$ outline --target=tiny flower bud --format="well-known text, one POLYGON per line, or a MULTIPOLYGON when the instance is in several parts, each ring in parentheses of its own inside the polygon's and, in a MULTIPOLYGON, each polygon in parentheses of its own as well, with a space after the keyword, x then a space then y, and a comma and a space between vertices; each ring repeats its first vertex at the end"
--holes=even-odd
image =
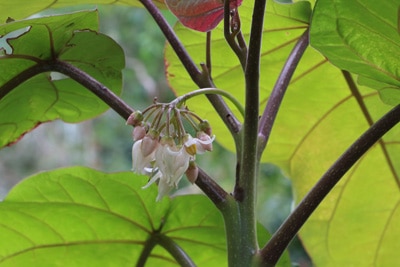
POLYGON ((189 181, 193 184, 194 184, 197 179, 198 175, 198 168, 195 162, 194 161, 190 161, 189 164, 189 166, 185 173, 189 181))
POLYGON ((126 122, 126 125, 130 125, 135 126, 140 125, 143 119, 143 116, 141 112, 139 111, 135 111, 129 116, 126 122))
POLYGON ((213 135, 212 134, 212 129, 208 121, 207 120, 203 120, 203 121, 198 124, 200 125, 198 125, 200 130, 205 133, 209 136, 213 135))
POLYGON ((144 156, 145 157, 149 155, 154 152, 157 147, 159 143, 158 137, 158 133, 156 131, 152 130, 149 133, 143 137, 141 147, 142 152, 144 156))
POLYGON ((142 125, 134 127, 132 135, 133 136, 133 140, 136 141, 143 139, 143 138, 146 134, 146 128, 143 126, 142 125))

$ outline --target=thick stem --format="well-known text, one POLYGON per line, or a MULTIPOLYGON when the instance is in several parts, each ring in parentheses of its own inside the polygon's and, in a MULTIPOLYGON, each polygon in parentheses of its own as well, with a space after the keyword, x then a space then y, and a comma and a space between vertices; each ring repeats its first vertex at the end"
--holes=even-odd
POLYGON ((154 239, 153 236, 150 236, 150 237, 145 243, 142 251, 140 255, 136 264, 136 267, 144 267, 148 258, 149 258, 150 254, 153 249, 157 244, 154 239))
MULTIPOLYGON (((233 253, 241 257, 246 266, 250 266, 258 249, 256 231, 255 205, 256 195, 256 186, 258 170, 257 149, 257 141, 259 108, 259 77, 260 53, 262 41, 263 21, 266 4, 266 0, 256 0, 253 9, 253 15, 249 45, 245 71, 246 90, 245 95, 245 114, 243 134, 243 139, 242 154, 239 160, 239 175, 235 185, 234 196, 238 203, 239 223, 234 225, 240 228, 228 229, 232 231, 239 231, 238 240, 234 240, 236 247, 227 253, 233 253)), ((243 265, 238 265, 234 262, 229 262, 230 266, 245 266, 243 265)))
POLYGON ((169 252, 174 258, 180 266, 185 267, 195 267, 196 265, 181 247, 170 238, 162 234, 156 234, 154 237, 156 242, 169 252))
POLYGON ((192 259, 187 255, 183 249, 170 238, 158 232, 153 232, 147 241, 145 242, 143 250, 137 262, 136 266, 144 266, 151 253, 151 252, 156 245, 160 245, 170 253, 174 258, 180 266, 188 267, 192 267, 196 266, 192 259))
POLYGON ((273 125, 282 101, 287 88, 301 58, 309 43, 309 33, 308 28, 302 35, 293 49, 290 54, 277 80, 269 98, 262 116, 259 123, 259 148, 258 153, 260 158, 263 151, 267 144, 273 125))
POLYGON ((198 176, 195 183, 208 197, 217 207, 222 206, 226 199, 228 195, 228 193, 222 188, 213 180, 200 168, 198 168, 199 171, 198 176))
POLYGON ((264 264, 275 265, 279 258, 295 235, 317 207, 331 190, 340 180, 349 169, 386 133, 400 121, 400 104, 390 111, 374 124, 358 139, 353 143, 319 180, 316 184, 299 204, 295 210, 293 211, 260 252, 261 257, 264 264))

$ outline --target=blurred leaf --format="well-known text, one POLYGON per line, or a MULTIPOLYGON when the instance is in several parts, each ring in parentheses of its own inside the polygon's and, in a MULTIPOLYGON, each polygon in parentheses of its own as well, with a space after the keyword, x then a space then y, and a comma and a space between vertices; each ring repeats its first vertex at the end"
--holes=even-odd
MULTIPOLYGON (((5 23, 9 18, 16 19, 22 19, 39 12, 49 8, 58 8, 70 6, 74 6, 88 4, 96 5, 103 4, 118 4, 122 5, 138 7, 142 7, 142 4, 137 0, 97 0, 89 0, 85 1, 77 0, 35 0, 28 3, 23 0, 16 0, 12 1, 0 1, 0 23, 5 23)), ((152 0, 156 5, 161 8, 165 8, 165 4, 163 0, 152 0)))
MULTIPOLYGON (((382 102, 377 92, 371 89, 359 86, 353 93, 343 76, 342 71, 331 64, 310 46, 306 51, 294 75, 279 112, 266 150, 263 155, 262 162, 272 162, 280 166, 292 180, 297 202, 303 198, 321 176, 348 147, 370 126, 370 122, 377 120, 391 108, 382 102), (367 108, 362 111, 363 104, 367 108)), ((369 266, 396 266, 399 243, 395 241, 400 236, 400 230, 394 226, 400 223, 398 208, 400 180, 400 126, 396 126, 383 139, 380 143, 375 145, 343 179, 334 189, 301 230, 301 236, 306 249, 317 266, 369 266)), ((263 43, 261 52, 260 105, 263 110, 269 94, 288 55, 298 38, 308 26, 309 6, 305 1, 290 5, 281 5, 269 0, 267 7, 263 43)), ((224 40, 221 25, 212 32, 212 76, 217 86, 233 94, 243 103, 244 89, 244 80, 240 65, 224 40)), ((210 121, 218 141, 229 149, 234 150, 233 142, 221 120, 215 118, 215 112, 204 97, 188 102, 188 107, 210 121)), ((176 94, 182 95, 196 88, 170 48, 166 49, 167 77, 176 94)), ((195 62, 205 62, 205 34, 194 32, 177 25, 176 30, 195 62)), ((254 1, 245 1, 239 9, 244 36, 248 39, 251 17, 251 7, 254 1)), ((363 12, 353 11, 354 17, 363 16, 363 12)), ((390 62, 398 59, 395 55, 390 62)), ((321 44, 325 37, 321 36, 321 44)))
MULTIPOLYGON (((160 202, 155 202, 157 192, 156 185, 142 191, 141 186, 147 183, 144 176, 137 176, 130 172, 122 173, 108 174, 81 167, 74 167, 37 174, 22 182, 11 191, 5 201, 0 203, 0 235, 5 242, 0 242, 0 266, 134 266, 143 250, 146 241, 152 235, 158 234, 170 238, 186 251, 199 266, 221 266, 226 261, 225 234, 222 218, 217 210, 206 197, 198 195, 176 197, 171 200, 165 198, 160 202)), ((176 266, 177 262, 162 248, 156 245, 145 266, 176 266)))
POLYGON ((389 96, 383 91, 385 102, 395 105, 399 103, 400 97, 400 74, 398 66, 398 59, 400 56, 400 37, 398 33, 398 16, 399 0, 390 0, 382 2, 373 0, 360 1, 332 0, 321 0, 316 4, 310 31, 311 45, 317 49, 328 58, 330 62, 342 69, 385 83, 397 88, 397 91, 391 90, 389 96), (390 99, 391 95, 396 101, 390 99))
MULTIPOLYGON (((59 60, 69 62, 87 73, 118 94, 121 90, 122 78, 121 70, 124 66, 124 55, 122 49, 110 38, 104 35, 96 33, 97 27, 97 12, 92 11, 13 22, 0 27, 0 32, 4 35, 19 29, 25 29, 30 26, 22 35, 7 39, 12 51, 0 57, 0 67, 2 71, 0 78, 0 94, 6 91, 7 82, 17 79, 24 71, 37 65, 46 65, 48 60, 59 60), (86 31, 77 31, 82 29, 86 31)), ((23 134, 42 122, 60 118, 67 122, 79 122, 98 115, 108 108, 99 98, 82 86, 70 79, 60 75, 45 73, 34 76, 14 89, 0 99, 0 147, 16 141, 23 134)))

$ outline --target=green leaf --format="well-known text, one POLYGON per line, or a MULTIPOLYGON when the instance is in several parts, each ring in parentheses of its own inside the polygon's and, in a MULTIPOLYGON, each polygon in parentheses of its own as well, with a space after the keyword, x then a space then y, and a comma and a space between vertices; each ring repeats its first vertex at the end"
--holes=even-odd
MULTIPOLYGON (((377 91, 362 86, 358 87, 352 92, 341 71, 312 48, 308 47, 294 75, 278 114, 267 148, 262 157, 262 162, 271 162, 279 165, 292 180, 296 198, 296 203, 300 201, 322 175, 347 148, 369 127, 371 122, 376 121, 391 108, 380 100, 377 91)), ((303 227, 300 233, 302 241, 316 266, 395 266, 400 245, 394 240, 400 236, 400 229, 394 226, 400 223, 398 207, 400 182, 400 126, 396 126, 384 137, 380 143, 375 145, 341 181, 303 227)), ((261 88, 260 106, 262 111, 268 96, 289 53, 296 41, 307 25, 306 3, 300 2, 293 5, 279 5, 269 0, 267 7, 263 44, 262 48, 260 84, 261 88)), ((224 40, 220 27, 212 33, 212 74, 217 86, 232 93, 243 103, 244 87, 243 75, 239 63, 224 40)), ((204 98, 188 102, 189 108, 209 120, 218 141, 229 149, 234 150, 234 145, 221 121, 216 118, 214 109, 207 104, 204 98)), ((190 80, 171 50, 167 47, 166 54, 168 79, 174 90, 180 95, 197 88, 190 80)), ((205 36, 188 30, 176 25, 179 36, 196 62, 205 62, 205 36)), ((252 1, 244 1, 239 10, 244 34, 247 39, 250 25, 252 1)), ((391 61, 398 59, 395 55, 391 61)))
MULTIPOLYGON (((259 247, 262 247, 271 237, 271 235, 261 223, 257 223, 257 234, 259 247)), ((277 261, 276 267, 291 267, 292 265, 290 259, 289 254, 286 250, 284 253, 278 262, 277 261)))
POLYGON ((311 45, 317 49, 322 53, 334 64, 340 68, 385 83, 397 88, 397 92, 393 90, 391 93, 396 101, 389 99, 390 103, 395 105, 399 103, 400 93, 400 74, 398 66, 398 59, 400 55, 400 37, 398 33, 398 15, 399 1, 395 0, 389 0, 384 2, 371 0, 362 1, 328 0, 320 0, 315 7, 310 33, 311 45))
POLYGON ((98 97, 76 82, 64 76, 53 73, 44 73, 37 75, 16 87, 10 93, 5 94, 9 88, 8 82, 23 78, 27 70, 39 66, 47 67, 47 61, 59 60, 71 63, 101 82, 117 94, 121 92, 122 82, 122 76, 121 71, 124 66, 124 55, 122 49, 110 38, 97 32, 97 12, 91 11, 13 22, 0 27, 0 34, 5 35, 19 29, 25 29, 29 26, 28 30, 23 34, 8 40, 11 51, 0 57, 0 67, 2 71, 0 78, 0 104, 0 147, 16 141, 22 135, 40 123, 60 118, 67 122, 79 122, 97 116, 108 108, 98 97))
MULTIPOLYGON (((262 72, 269 74, 260 76, 260 90, 261 108, 265 105, 273 84, 288 54, 298 38, 308 26, 307 22, 311 12, 309 3, 304 1, 293 5, 280 5, 271 0, 267 5, 268 24, 264 25, 264 33, 266 37, 261 50, 262 72)), ((237 98, 240 102, 244 103, 244 80, 239 61, 226 43, 223 32, 223 22, 212 33, 212 43, 211 47, 213 80, 217 87, 227 91, 237 98)), ((197 85, 193 82, 179 61, 171 47, 168 44, 165 53, 167 78, 171 86, 177 94, 182 95, 197 89, 197 85)), ((215 114, 214 110, 205 97, 199 97, 187 102, 191 110, 210 121, 213 131, 216 135, 217 140, 233 150, 233 141, 221 120, 215 114)), ((206 62, 205 52, 206 34, 189 30, 180 24, 176 24, 175 30, 195 62, 206 62)), ((248 39, 250 32, 250 21, 252 14, 252 6, 255 1, 244 1, 239 10, 243 34, 248 39)), ((239 119, 243 119, 234 107, 230 105, 239 119)))
MULTIPOLYGON (((0 242, 0 266, 135 266, 147 240, 157 234, 167 237, 184 249, 198 266, 221 266, 226 260, 225 235, 222 218, 218 211, 206 197, 198 195, 177 197, 171 200, 165 198, 160 202, 155 202, 157 192, 156 185, 144 190, 140 189, 146 182, 146 177, 127 172, 108 174, 82 167, 72 167, 38 174, 27 179, 14 188, 0 205, 0 235, 5 242, 0 242)), ((177 266, 175 260, 161 246, 156 246, 147 261, 145 266, 177 266)))
MULTIPOLYGON (((117 4, 136 7, 143 7, 139 0, 133 0, 129 1, 125 0, 99 0, 95 1, 91 0, 84 1, 78 0, 56 0, 58 1, 40 0, 30 1, 28 5, 25 0, 16 0, 14 1, 4 1, 0 2, 0 23, 5 23, 8 18, 15 19, 22 19, 34 14, 42 11, 49 8, 59 8, 71 6, 77 6, 87 4, 93 6, 101 4, 117 4)), ((152 0, 156 5, 161 8, 166 8, 165 4, 163 0, 152 0)))

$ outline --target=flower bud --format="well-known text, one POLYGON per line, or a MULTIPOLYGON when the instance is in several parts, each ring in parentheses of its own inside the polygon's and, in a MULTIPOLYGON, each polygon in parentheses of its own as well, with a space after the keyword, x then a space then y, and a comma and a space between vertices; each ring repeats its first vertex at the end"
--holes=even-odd
POLYGON ((137 141, 143 139, 143 138, 146 134, 146 128, 143 126, 142 125, 134 127, 132 134, 134 142, 135 141, 137 141))
POLYGON ((212 134, 212 129, 208 121, 206 120, 202 120, 204 121, 200 122, 198 126, 200 130, 201 131, 208 135, 209 136, 213 135, 212 134))
POLYGON ((198 175, 198 168, 195 162, 194 161, 190 161, 189 164, 189 166, 185 173, 190 183, 191 182, 193 185, 197 179, 198 175))
POLYGON ((143 137, 141 147, 142 152, 144 157, 146 157, 155 151, 159 143, 158 137, 158 133, 156 131, 152 130, 150 130, 150 132, 146 135, 143 137))
POLYGON ((143 114, 139 111, 135 111, 129 116, 126 122, 126 126, 127 125, 137 126, 140 125, 143 119, 143 114))

